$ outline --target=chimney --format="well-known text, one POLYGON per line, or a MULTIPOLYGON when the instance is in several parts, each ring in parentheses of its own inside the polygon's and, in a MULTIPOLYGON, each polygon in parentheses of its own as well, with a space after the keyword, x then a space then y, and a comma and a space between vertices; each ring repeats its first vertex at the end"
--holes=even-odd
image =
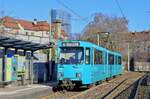
POLYGON ((61 20, 57 20, 54 22, 55 26, 56 32, 58 36, 58 39, 61 38, 61 22, 62 24, 61 20))
POLYGON ((35 18, 33 22, 34 25, 37 25, 37 19, 35 18))

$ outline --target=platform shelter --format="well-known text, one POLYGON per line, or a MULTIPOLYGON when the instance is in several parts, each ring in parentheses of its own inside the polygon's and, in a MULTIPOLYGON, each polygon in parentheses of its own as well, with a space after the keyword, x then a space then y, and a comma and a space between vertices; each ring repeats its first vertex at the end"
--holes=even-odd
POLYGON ((27 41, 20 40, 12 38, 1 36, 0 37, 0 84, 6 84, 10 83, 14 81, 20 80, 24 80, 26 77, 30 82, 32 85, 33 81, 33 53, 38 50, 44 49, 48 49, 52 47, 52 45, 50 44, 43 44, 35 43, 27 41), (25 61, 29 60, 29 64, 25 65, 25 61), (27 55, 29 58, 26 60, 27 55))

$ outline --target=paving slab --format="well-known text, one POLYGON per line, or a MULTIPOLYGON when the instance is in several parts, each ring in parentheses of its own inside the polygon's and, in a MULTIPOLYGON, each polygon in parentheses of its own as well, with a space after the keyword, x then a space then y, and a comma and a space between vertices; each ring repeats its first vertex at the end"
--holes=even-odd
POLYGON ((36 84, 23 86, 13 87, 4 88, 0 88, 0 99, 37 99, 37 97, 44 95, 46 95, 52 92, 52 87, 56 85, 58 83, 56 82, 49 82, 51 83, 36 84))

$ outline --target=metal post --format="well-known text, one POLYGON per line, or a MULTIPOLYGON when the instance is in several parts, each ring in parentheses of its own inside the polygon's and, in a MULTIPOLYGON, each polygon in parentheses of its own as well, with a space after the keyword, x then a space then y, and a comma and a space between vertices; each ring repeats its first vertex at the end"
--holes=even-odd
POLYGON ((30 62, 30 84, 33 84, 33 51, 31 51, 30 62))
POLYGON ((101 35, 97 34, 97 41, 98 47, 100 44, 100 36, 101 35))
POLYGON ((50 42, 52 38, 51 31, 51 12, 49 12, 49 42, 50 42))
POLYGON ((2 81, 4 81, 6 80, 6 58, 7 54, 6 56, 7 48, 4 48, 3 58, 3 62, 2 71, 3 73, 2 76, 3 74, 2 81))
MULTIPOLYGON (((47 51, 49 51, 48 56, 49 70, 50 73, 49 74, 50 77, 52 77, 52 60, 51 62, 52 56, 52 49, 51 48, 47 51)), ((49 43, 53 42, 52 41, 52 36, 51 29, 52 31, 51 27, 52 23, 51 25, 51 10, 49 13, 49 43)))
POLYGON ((52 49, 50 47, 49 52, 49 61, 48 59, 49 63, 49 76, 50 76, 49 80, 52 80, 52 59, 51 61, 52 57, 52 53, 51 55, 52 51, 52 49))
POLYGON ((130 71, 130 43, 128 43, 128 71, 130 71))
POLYGON ((109 36, 110 36, 108 32, 107 41, 106 49, 107 48, 109 48, 110 43, 109 36))

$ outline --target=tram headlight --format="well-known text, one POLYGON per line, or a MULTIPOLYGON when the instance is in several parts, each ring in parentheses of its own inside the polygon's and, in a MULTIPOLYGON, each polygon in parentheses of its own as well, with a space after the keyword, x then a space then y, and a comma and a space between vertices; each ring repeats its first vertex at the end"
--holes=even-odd
POLYGON ((82 73, 76 73, 76 77, 80 79, 81 80, 82 75, 80 74, 82 73))
POLYGON ((64 76, 63 72, 59 72, 58 74, 58 78, 60 78, 64 76))

